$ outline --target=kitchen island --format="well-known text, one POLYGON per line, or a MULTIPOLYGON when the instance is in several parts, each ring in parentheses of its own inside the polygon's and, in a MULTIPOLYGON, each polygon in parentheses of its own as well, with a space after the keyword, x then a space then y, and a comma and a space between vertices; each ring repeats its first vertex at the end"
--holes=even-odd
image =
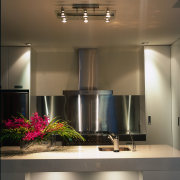
MULTIPOLYGON (((33 173, 54 172, 79 172, 77 173, 86 172, 113 172, 127 171, 140 173, 139 178, 145 180, 154 179, 152 180, 164 178, 165 180, 170 178, 174 180, 180 179, 180 151, 167 145, 137 145, 135 152, 129 151, 122 151, 117 153, 108 151, 99 151, 97 146, 68 146, 62 147, 60 151, 42 152, 38 153, 14 155, 1 157, 1 179, 4 180, 14 179, 25 180, 33 180, 33 173)), ((12 147, 3 147, 2 152, 9 149, 12 149, 12 147)))

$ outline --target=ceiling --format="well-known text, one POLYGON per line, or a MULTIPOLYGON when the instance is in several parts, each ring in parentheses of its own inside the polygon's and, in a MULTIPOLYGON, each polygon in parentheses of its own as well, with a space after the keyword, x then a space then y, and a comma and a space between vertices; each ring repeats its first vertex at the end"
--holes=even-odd
POLYGON ((172 8, 177 1, 178 0, 85 0, 81 1, 77 0, 19 0, 1 0, 1 35, 2 45, 10 45, 21 46, 28 42, 32 43, 32 46, 38 48, 64 48, 95 47, 116 47, 130 45, 139 45, 143 42, 149 42, 149 45, 167 45, 171 44, 179 38, 180 38, 180 8, 172 8), (116 11, 116 17, 109 23, 105 23, 104 21, 96 20, 89 21, 87 24, 80 20, 69 21, 64 24, 56 17, 56 10, 60 9, 61 5, 70 8, 73 3, 97 3, 116 11))

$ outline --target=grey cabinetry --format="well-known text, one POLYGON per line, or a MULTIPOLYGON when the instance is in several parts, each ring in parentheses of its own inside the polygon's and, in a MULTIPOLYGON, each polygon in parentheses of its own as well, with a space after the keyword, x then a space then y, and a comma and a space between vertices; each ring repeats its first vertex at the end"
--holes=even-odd
POLYGON ((4 89, 14 89, 18 88, 25 89, 30 89, 30 48, 28 47, 2 47, 1 50, 1 88, 4 89))
POLYGON ((180 40, 179 40, 173 44, 171 48, 171 77, 172 95, 172 122, 173 140, 173 146, 176 148, 180 149, 180 40))

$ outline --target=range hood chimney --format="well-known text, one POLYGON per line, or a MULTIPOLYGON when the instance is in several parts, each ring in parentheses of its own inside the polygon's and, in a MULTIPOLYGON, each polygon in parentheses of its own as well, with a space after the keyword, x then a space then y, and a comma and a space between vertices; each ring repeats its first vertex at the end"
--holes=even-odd
POLYGON ((97 90, 97 57, 96 53, 97 49, 90 48, 88 49, 80 49, 78 50, 79 58, 79 90, 97 90))
POLYGON ((82 133, 89 134, 108 132, 108 121, 111 119, 112 122, 111 112, 110 109, 112 109, 112 98, 113 90, 98 90, 97 85, 97 49, 91 48, 84 48, 82 49, 78 49, 79 61, 79 90, 64 90, 63 93, 65 97, 65 115, 66 119, 70 121, 72 126, 78 131, 82 133))

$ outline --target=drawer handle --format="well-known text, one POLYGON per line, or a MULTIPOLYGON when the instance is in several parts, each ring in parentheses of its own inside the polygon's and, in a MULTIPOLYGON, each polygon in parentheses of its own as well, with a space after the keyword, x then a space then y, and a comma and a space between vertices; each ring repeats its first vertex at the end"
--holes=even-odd
POLYGON ((23 86, 21 85, 14 85, 14 88, 23 88, 23 86))

